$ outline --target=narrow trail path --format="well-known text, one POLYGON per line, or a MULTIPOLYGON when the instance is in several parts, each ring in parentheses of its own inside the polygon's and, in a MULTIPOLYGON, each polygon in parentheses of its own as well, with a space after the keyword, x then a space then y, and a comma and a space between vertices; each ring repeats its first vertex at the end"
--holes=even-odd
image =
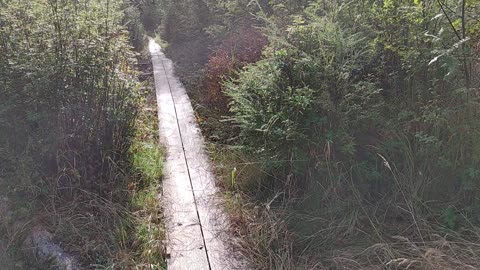
POLYGON ((149 45, 154 71, 155 82, 158 110, 160 138, 167 149, 167 153, 163 183, 163 202, 165 210, 167 233, 167 262, 169 270, 238 269, 247 269, 246 264, 242 263, 227 243, 233 241, 228 233, 229 221, 223 211, 222 200, 218 195, 213 172, 204 148, 204 140, 195 119, 194 112, 185 89, 174 74, 172 61, 166 58, 158 44, 151 38, 149 45))

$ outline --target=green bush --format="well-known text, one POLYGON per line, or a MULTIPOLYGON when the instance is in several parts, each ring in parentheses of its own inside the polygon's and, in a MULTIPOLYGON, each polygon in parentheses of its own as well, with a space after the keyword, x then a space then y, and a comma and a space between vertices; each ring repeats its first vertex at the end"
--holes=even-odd
POLYGON ((123 23, 128 30, 130 42, 134 47, 136 51, 141 52, 145 45, 146 32, 143 23, 141 19, 141 14, 139 9, 135 6, 127 5, 124 10, 123 23))
POLYGON ((287 161, 299 160, 293 164, 301 164, 317 153, 311 152, 328 146, 332 150, 331 155, 352 157, 355 142, 350 139, 351 129, 346 128, 351 124, 366 128, 379 118, 382 101, 379 88, 373 83, 359 81, 354 75, 354 70, 360 70, 363 63, 370 61, 371 54, 368 45, 360 35, 348 33, 336 23, 326 18, 312 18, 307 22, 301 21, 288 28, 288 36, 277 48, 275 44, 267 50, 266 59, 250 66, 239 74, 239 78, 226 84, 226 92, 232 98, 231 107, 235 122, 241 127, 244 143, 267 155, 270 160, 287 161))
MULTIPOLYGON (((29 226, 41 223, 55 234, 69 251, 79 254, 83 263, 101 262, 107 265, 113 254, 121 249, 111 234, 121 221, 125 211, 119 204, 126 201, 125 191, 127 182, 126 171, 129 165, 128 151, 133 133, 139 98, 135 53, 131 49, 126 30, 122 24, 124 17, 121 1, 25 1, 13 0, 0 2, 0 196, 6 195, 18 204, 29 202, 28 207, 13 207, 12 211, 22 212, 7 224, 2 224, 0 230, 9 232, 1 237, 10 237, 21 244, 24 234, 16 232, 17 224, 22 224, 22 231, 28 232, 29 226), (44 217, 41 222, 34 221, 39 216, 44 217)), ((136 39, 140 40, 141 33, 136 33, 136 39)))

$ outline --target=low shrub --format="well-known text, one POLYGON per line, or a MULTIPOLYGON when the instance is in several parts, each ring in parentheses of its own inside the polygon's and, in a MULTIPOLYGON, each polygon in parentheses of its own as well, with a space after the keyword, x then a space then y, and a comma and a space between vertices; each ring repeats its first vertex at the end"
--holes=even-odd
POLYGON ((227 95, 233 100, 230 104, 234 121, 240 126, 243 143, 253 148, 267 159, 281 162, 276 164, 284 169, 283 174, 305 175, 308 163, 319 156, 329 159, 342 158, 346 161, 353 156, 356 143, 354 134, 346 125, 355 125, 360 130, 369 130, 381 116, 382 102, 381 89, 373 83, 360 81, 353 76, 353 71, 361 69, 362 63, 368 62, 371 54, 367 45, 359 35, 346 32, 337 24, 324 17, 306 25, 295 25, 288 29, 286 44, 280 47, 271 46, 268 50, 266 59, 249 66, 238 75, 239 77, 225 84, 227 95))
POLYGON ((223 79, 232 77, 239 70, 243 67, 248 64, 257 62, 262 57, 262 51, 266 44, 267 40, 260 31, 250 26, 241 28, 233 33, 222 42, 218 49, 213 52, 205 66, 204 77, 202 81, 201 100, 204 104, 214 107, 223 112, 228 111, 228 98, 223 92, 223 87, 222 83, 223 79))

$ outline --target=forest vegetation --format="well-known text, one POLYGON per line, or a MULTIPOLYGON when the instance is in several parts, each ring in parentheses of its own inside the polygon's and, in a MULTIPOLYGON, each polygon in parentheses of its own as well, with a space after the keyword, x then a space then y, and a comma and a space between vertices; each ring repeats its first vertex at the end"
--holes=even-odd
POLYGON ((195 102, 198 118, 210 142, 211 154, 222 182, 236 233, 242 240, 240 247, 257 269, 479 269, 479 163, 478 120, 480 2, 468 0, 369 0, 357 1, 325 0, 283 1, 211 0, 199 1, 177 0, 168 5, 159 33, 168 45, 166 52, 177 64, 177 70, 195 102))
POLYGON ((163 150, 159 142, 150 61, 145 51, 147 36, 156 37, 173 63, 194 104, 197 118, 205 137, 232 223, 233 236, 240 238, 235 247, 257 269, 480 269, 480 100, 480 1, 476 0, 120 0, 71 1, 45 0, 0 0, 0 202, 8 202, 10 210, 5 216, 0 203, 0 253, 4 242, 15 269, 33 269, 27 260, 22 261, 22 240, 33 226, 44 225, 65 248, 91 269, 165 269, 163 218, 160 203, 163 150))
POLYGON ((11 264, 6 264, 7 269, 51 269, 49 265, 21 259, 36 258, 25 253, 24 239, 34 227, 42 226, 52 233, 55 241, 90 269, 164 269, 163 247, 164 231, 157 194, 161 191, 159 184, 162 168, 163 152, 158 141, 155 104, 153 94, 150 60, 144 52, 145 32, 154 22, 155 17, 141 11, 155 10, 130 1, 82 1, 0 0, 0 210, 0 253, 0 262, 10 258, 11 264))

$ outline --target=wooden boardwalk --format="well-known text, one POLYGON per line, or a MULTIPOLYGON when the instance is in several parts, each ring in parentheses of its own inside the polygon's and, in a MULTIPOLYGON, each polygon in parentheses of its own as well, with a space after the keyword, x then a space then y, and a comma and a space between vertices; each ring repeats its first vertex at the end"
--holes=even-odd
POLYGON ((167 233, 168 270, 223 269, 247 269, 246 265, 239 260, 236 252, 232 251, 228 243, 233 241, 228 233, 229 221, 223 210, 222 201, 218 196, 213 172, 204 148, 204 140, 198 127, 190 101, 183 86, 174 75, 173 64, 162 52, 160 47, 154 40, 150 40, 149 47, 152 57, 158 108, 159 126, 160 137, 167 150, 165 169, 163 183, 163 202, 165 210, 167 233))

